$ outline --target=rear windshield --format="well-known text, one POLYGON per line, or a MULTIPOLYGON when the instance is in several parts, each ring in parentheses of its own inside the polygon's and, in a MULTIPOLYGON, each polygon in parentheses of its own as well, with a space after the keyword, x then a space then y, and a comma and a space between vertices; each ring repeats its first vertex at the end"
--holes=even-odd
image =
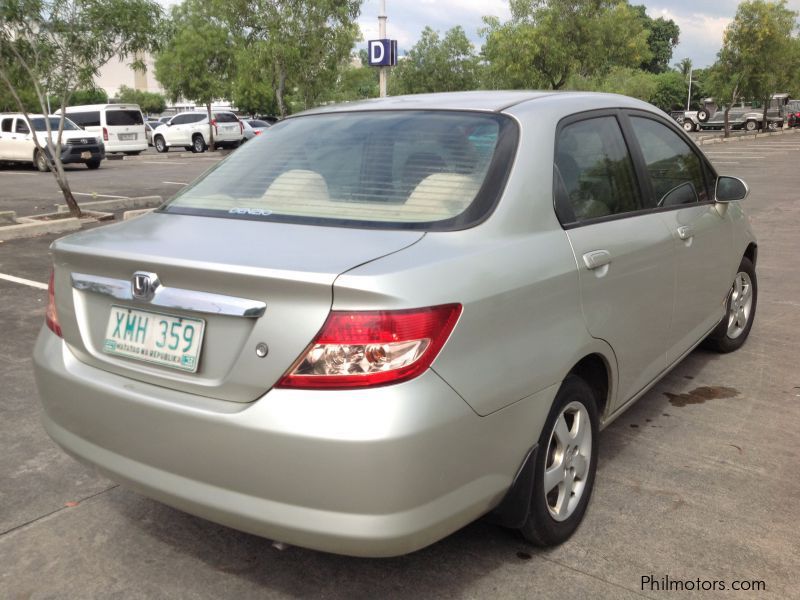
POLYGON ((270 127, 270 136, 260 136, 243 147, 170 202, 164 210, 169 212, 297 222, 392 228, 432 229, 465 228, 483 219, 492 209, 503 187, 516 146, 517 128, 511 119, 497 114, 433 111, 371 111, 314 115, 288 119, 270 127))
POLYGON ((100 111, 76 112, 69 111, 69 116, 74 122, 83 127, 100 126, 100 111))
POLYGON ((138 110, 106 110, 106 124, 109 126, 123 126, 140 125, 144 122, 141 112, 138 110))

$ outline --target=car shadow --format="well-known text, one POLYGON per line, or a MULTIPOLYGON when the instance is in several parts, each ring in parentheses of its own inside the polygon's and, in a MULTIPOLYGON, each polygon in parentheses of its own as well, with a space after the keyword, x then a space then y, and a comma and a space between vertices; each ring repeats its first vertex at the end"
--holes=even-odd
MULTIPOLYGON (((159 548, 170 547, 158 553, 167 556, 172 553, 199 561, 222 576, 241 578, 260 588, 265 598, 271 592, 300 597, 370 598, 409 596, 409 585, 417 597, 437 597, 446 589, 448 596, 459 597, 459 589, 474 589, 476 582, 499 568, 530 568, 530 560, 546 551, 529 545, 515 532, 478 520, 429 547, 404 556, 376 559, 342 556, 290 546, 283 550, 276 549, 270 540, 245 533, 201 519, 146 498, 124 488, 119 488, 113 492, 112 508, 126 521, 127 538, 143 535, 150 539, 145 545, 159 548), (129 528, 137 529, 139 535, 131 532, 129 528)), ((206 593, 214 597, 220 590, 209 589, 206 593)), ((209 581, 205 574, 201 580, 209 581)))

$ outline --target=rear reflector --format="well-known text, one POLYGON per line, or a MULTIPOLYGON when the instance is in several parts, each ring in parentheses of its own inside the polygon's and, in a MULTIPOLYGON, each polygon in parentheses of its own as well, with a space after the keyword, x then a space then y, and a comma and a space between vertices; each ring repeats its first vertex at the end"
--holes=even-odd
POLYGON ((54 270, 51 271, 48 287, 48 302, 46 312, 46 324, 48 328, 60 337, 63 337, 61 327, 58 319, 55 302, 54 283, 54 270))
POLYGON ((417 309, 392 311, 331 312, 317 337, 277 385, 281 388, 326 389, 358 388, 398 383, 415 377, 426 371, 446 342, 462 311, 460 303, 417 309))

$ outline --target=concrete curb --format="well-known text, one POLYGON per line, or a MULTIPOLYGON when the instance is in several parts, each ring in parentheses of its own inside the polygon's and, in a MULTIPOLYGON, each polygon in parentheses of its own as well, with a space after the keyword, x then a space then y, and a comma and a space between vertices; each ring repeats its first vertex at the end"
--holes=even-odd
POLYGON ((43 221, 29 217, 20 217, 15 219, 15 224, 0 226, 0 241, 5 241, 53 233, 62 233, 79 230, 81 227, 81 223, 79 219, 73 217, 58 219, 51 221, 43 221))
POLYGON ((759 132, 749 134, 747 133, 734 136, 727 138, 720 137, 706 138, 695 142, 699 146, 719 143, 731 143, 741 141, 745 141, 754 140, 760 138, 787 135, 793 135, 797 132, 797 128, 790 129, 785 129, 777 131, 759 132))
POLYGON ((174 159, 199 158, 204 157, 215 156, 224 157, 234 150, 228 149, 221 149, 213 152, 207 151, 202 153, 184 152, 174 152, 140 155, 132 156, 124 155, 118 158, 112 160, 138 161, 167 160, 174 159))
POLYGON ((123 212, 123 221, 131 219, 153 212, 154 208, 146 208, 144 209, 130 210, 123 212))
MULTIPOLYGON (((124 198, 86 202, 79 203, 82 210, 95 211, 111 211, 127 209, 134 209, 155 208, 159 206, 164 202, 162 196, 145 196, 143 197, 124 198)), ((70 212, 66 204, 58 204, 56 207, 58 213, 70 212)))

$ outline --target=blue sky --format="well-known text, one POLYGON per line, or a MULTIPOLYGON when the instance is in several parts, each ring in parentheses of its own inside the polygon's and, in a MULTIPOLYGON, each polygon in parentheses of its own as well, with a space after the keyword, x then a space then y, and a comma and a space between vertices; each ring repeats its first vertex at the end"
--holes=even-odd
MULTIPOLYGON (((387 10, 387 33, 389 38, 398 40, 400 49, 409 49, 417 40, 423 28, 428 25, 442 33, 456 25, 461 25, 475 45, 479 47, 481 42, 477 32, 482 25, 481 16, 492 14, 504 20, 509 16, 508 0, 386 0, 387 10)), ((739 0, 713 0, 709 1, 687 0, 630 0, 630 4, 645 4, 649 15, 654 18, 661 16, 675 21, 681 29, 680 42, 673 55, 673 63, 685 57, 691 58, 695 67, 705 67, 713 63, 721 46, 723 31, 735 14, 739 0)), ((377 16, 379 8, 379 0, 365 0, 359 22, 365 39, 377 38, 377 16)), ((790 9, 800 12, 800 0, 788 0, 787 5, 790 9)))

